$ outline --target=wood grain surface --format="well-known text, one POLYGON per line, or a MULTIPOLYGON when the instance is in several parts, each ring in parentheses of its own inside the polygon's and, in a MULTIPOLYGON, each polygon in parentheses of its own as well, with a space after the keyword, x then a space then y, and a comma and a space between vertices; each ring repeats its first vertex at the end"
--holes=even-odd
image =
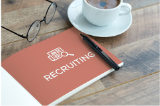
MULTIPOLYGON (((159 0, 125 0, 123 1, 132 4, 132 9, 133 21, 131 27, 127 31, 122 34, 115 37, 102 38, 98 37, 91 37, 94 39, 124 62, 124 66, 118 71, 114 72, 91 85, 65 100, 59 104, 68 105, 159 105, 159 72, 159 33, 160 30, 159 25, 159 14, 160 16, 159 7, 159 0)), ((56 13, 50 24, 46 25, 45 23, 42 23, 40 32, 36 39, 32 42, 29 42, 25 39, 23 39, 1 28, 1 61, 2 61, 17 52, 32 45, 51 37, 64 31, 72 27, 67 15, 67 11, 68 7, 73 0, 51 0, 57 2, 58 6, 56 13)), ((50 4, 44 0, 1 0, 2 8, 1 15, 2 25, 18 33, 26 35, 29 27, 34 20, 41 20, 44 16, 47 9, 50 4)))
POLYGON ((121 46, 111 50, 110 51, 116 55, 116 56, 124 62, 124 66, 118 71, 114 73, 113 73, 109 76, 107 76, 102 79, 101 80, 105 87, 110 87, 130 80, 133 79, 149 74, 154 72, 159 71, 159 35, 151 37, 141 40, 137 41, 127 45, 121 46))
MULTIPOLYGON (((84 98, 83 98, 73 101, 70 102, 65 104, 66 105, 107 105, 105 104, 110 105, 159 105, 159 85, 159 73, 155 73, 155 74, 144 77, 138 80, 137 80, 124 84, 111 88, 100 91, 102 92, 94 93, 84 98)), ((63 103, 62 105, 64 105, 63 103)))

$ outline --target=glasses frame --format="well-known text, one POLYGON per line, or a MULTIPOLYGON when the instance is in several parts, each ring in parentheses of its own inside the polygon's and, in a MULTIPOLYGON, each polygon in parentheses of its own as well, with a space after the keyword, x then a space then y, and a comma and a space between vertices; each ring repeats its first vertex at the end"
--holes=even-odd
POLYGON ((3 26, 0 26, 3 28, 19 36, 20 37, 25 38, 28 40, 26 41, 32 42, 37 36, 40 30, 41 26, 41 22, 43 22, 43 21, 47 24, 49 24, 52 20, 52 19, 54 16, 55 12, 57 8, 57 4, 56 3, 49 0, 45 0, 51 3, 48 8, 44 17, 42 20, 36 20, 31 24, 29 28, 26 36, 24 36, 13 31, 3 26), (31 40, 28 39, 28 36, 30 30, 32 26, 35 22, 36 22, 39 21, 40 23, 40 27, 37 33, 33 39, 31 40), (56 6, 55 9, 54 13, 52 17, 48 23, 46 21, 46 17, 49 10, 52 5, 55 5, 56 6))

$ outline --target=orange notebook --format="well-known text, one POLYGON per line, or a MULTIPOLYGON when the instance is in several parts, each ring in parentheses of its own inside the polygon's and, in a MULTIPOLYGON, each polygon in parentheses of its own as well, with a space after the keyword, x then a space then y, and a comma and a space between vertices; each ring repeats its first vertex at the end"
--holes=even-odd
MULTIPOLYGON (((2 67, 18 82, 41 104, 44 105, 57 104, 72 95, 98 80, 115 70, 112 68, 85 42, 79 34, 79 31, 73 27, 55 36, 34 45, 20 51, 11 56, 2 62, 2 67)), ((124 63, 116 57, 111 53, 90 37, 88 36, 91 40, 95 42, 106 54, 120 66, 124 63)))

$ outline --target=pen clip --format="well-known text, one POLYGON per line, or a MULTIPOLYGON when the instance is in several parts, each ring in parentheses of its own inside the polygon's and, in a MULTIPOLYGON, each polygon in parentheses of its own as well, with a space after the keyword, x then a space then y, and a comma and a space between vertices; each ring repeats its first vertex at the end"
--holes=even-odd
POLYGON ((101 52, 102 50, 91 40, 86 36, 84 36, 89 42, 89 43, 93 44, 91 45, 93 46, 98 50, 101 52))

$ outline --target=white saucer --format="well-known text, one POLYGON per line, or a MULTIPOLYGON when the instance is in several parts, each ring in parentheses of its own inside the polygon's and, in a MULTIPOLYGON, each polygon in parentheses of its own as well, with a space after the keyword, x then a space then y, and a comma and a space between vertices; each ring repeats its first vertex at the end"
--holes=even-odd
MULTIPOLYGON (((75 4, 75 1, 73 1, 70 5, 68 9, 68 15, 69 19, 73 26, 79 30, 80 31, 93 36, 102 37, 109 37, 118 35, 126 31, 130 26, 132 22, 132 15, 131 13, 126 15, 120 15, 118 19, 116 20, 111 24, 107 26, 101 27, 94 25, 87 21, 87 19, 83 16, 82 11, 82 3, 78 4, 79 5, 75 4)), ((127 9, 122 7, 121 9, 127 9)))

